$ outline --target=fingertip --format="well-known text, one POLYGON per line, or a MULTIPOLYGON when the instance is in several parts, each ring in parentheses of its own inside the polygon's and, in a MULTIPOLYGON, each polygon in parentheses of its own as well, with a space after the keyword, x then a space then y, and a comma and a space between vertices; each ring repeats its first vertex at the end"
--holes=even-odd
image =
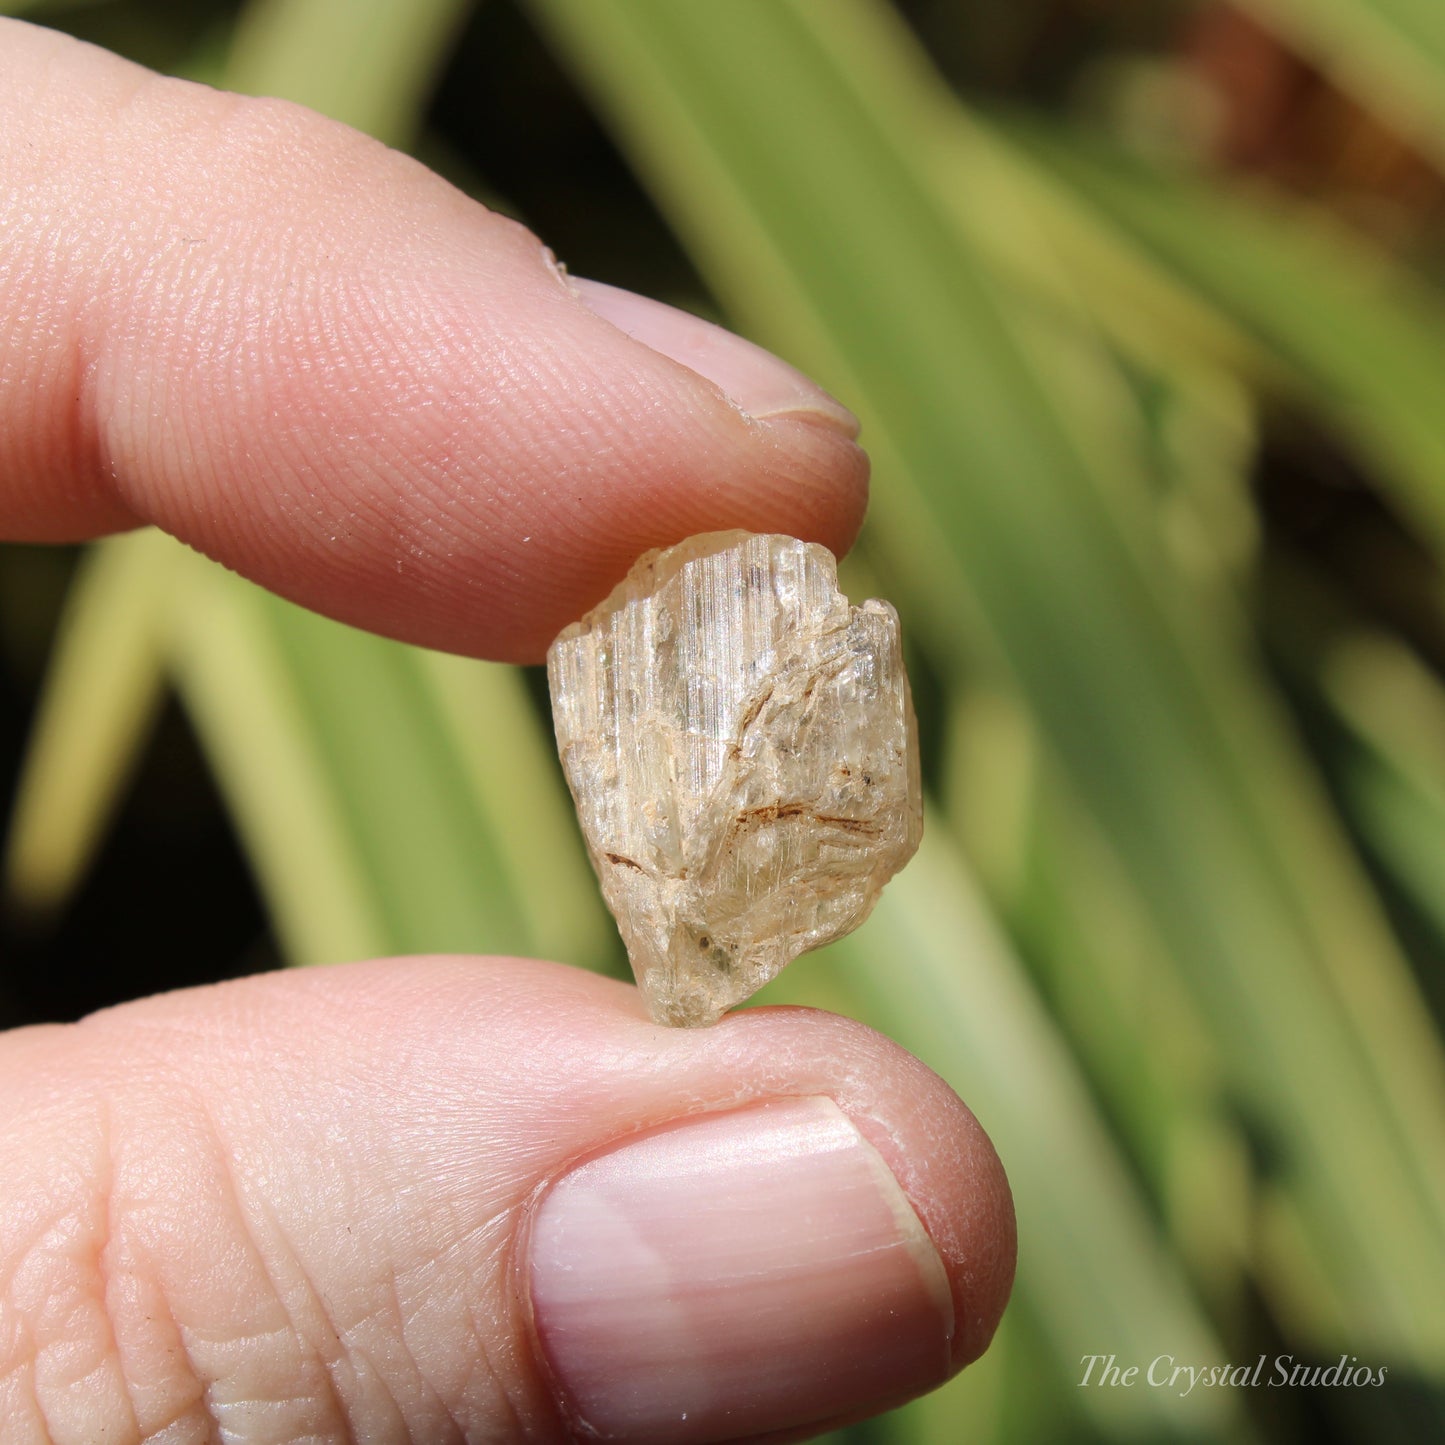
MULTIPOLYGON (((856 540, 867 504, 870 459, 862 448, 832 427, 789 416, 758 423, 736 419, 732 424, 768 433, 748 439, 753 465, 723 478, 699 474, 667 438, 656 449, 636 441, 635 466, 624 489, 558 486, 552 498, 533 503, 544 519, 519 537, 496 536, 496 546, 508 548, 508 562, 498 570, 489 627, 497 637, 488 655, 519 663, 540 663, 558 632, 607 597, 646 551, 673 546, 697 534, 735 529, 781 534, 824 545, 841 558, 856 540)), ((455 651, 476 651, 474 633, 450 644, 455 651)), ((427 620, 428 631, 449 625, 444 617, 427 620)), ((452 627, 468 625, 465 618, 452 618, 452 627)))
POLYGON ((767 350, 722 327, 690 313, 624 289, 583 278, 568 277, 569 289, 591 310, 631 337, 712 382, 740 412, 756 421, 791 415, 836 430, 852 441, 858 437, 859 422, 851 412, 814 381, 767 350))
POLYGON ((0 529, 32 538, 78 537, 148 520, 281 595, 355 625, 444 650, 518 661, 539 661, 555 633, 607 593, 642 552, 708 530, 781 531, 845 551, 862 520, 868 470, 847 411, 789 367, 721 329, 611 288, 572 290, 535 237, 479 206, 414 162, 302 108, 166 80, 75 42, 23 26, 7 29, 8 146, 0 147, 0 177, 23 197, 19 222, 4 235, 0 317, 14 363, 0 382, 0 529))
POLYGON ((783 1098, 679 1121, 593 1157, 571 1170, 546 1193, 531 1222, 528 1280, 539 1347, 568 1414, 590 1438, 662 1443, 732 1439, 819 1422, 931 1387, 947 1374, 954 1312, 942 1264, 890 1172, 856 1127, 826 1095, 783 1098))
POLYGON ((527 1276, 540 1355, 567 1414, 588 1438, 665 1442, 734 1439, 860 1419, 932 1388, 983 1353, 1004 1309, 1012 1281, 1015 1241, 1011 1198, 1001 1163, 975 1118, 941 1080, 875 1032, 851 1021, 802 1009, 763 1009, 736 1015, 709 1031, 666 1031, 635 1021, 667 1054, 686 1053, 701 1092, 716 1097, 721 1073, 754 1097, 633 1133, 572 1165, 541 1197, 527 1240, 527 1276))
POLYGON ((828 1091, 887 1165, 941 1259, 952 1294, 954 1317, 948 1374, 955 1373, 984 1354, 1010 1299, 1016 1264, 1017 1234, 1012 1195, 1004 1165, 979 1119, 945 1080, 882 1033, 857 1020, 806 1008, 762 1008, 731 1015, 719 1028, 749 1031, 747 1054, 772 1053, 790 1056, 804 1077, 829 1080, 828 1091))

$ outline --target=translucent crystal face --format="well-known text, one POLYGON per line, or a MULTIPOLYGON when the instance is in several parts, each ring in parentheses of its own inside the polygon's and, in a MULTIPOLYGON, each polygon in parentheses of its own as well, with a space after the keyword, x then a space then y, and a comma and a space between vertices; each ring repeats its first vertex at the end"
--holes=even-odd
POLYGON ((782 536, 729 532, 703 535, 643 557, 609 598, 558 636, 548 654, 548 671, 559 751, 594 866, 654 1019, 671 1024, 706 1024, 755 992, 796 955, 843 936, 866 918, 882 886, 915 851, 922 832, 915 721, 900 652, 897 616, 889 604, 873 600, 852 608, 837 587, 835 559, 825 548, 782 536))

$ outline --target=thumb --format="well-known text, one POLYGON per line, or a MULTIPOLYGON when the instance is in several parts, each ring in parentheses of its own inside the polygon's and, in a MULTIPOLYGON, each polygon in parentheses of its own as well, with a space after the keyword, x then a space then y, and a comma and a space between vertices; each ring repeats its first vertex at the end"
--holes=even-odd
POLYGON ((68 540, 151 521, 276 592, 354 624, 438 648, 536 662, 555 633, 604 594, 641 552, 697 532, 734 527, 785 532, 845 550, 861 521, 868 469, 849 413, 795 371, 729 333, 623 291, 568 280, 529 231, 478 206, 412 160, 292 104, 233 96, 155 75, 90 47, 16 21, 0 22, 0 535, 29 540, 68 540))
POLYGON ((124 1006, 71 1026, 24 1031, 0 1041, 0 1090, 13 1104, 0 1129, 0 1175, 10 1196, 0 1234, 0 1431, 7 1440, 553 1439, 574 1434, 633 1442, 720 1441, 823 1426, 869 1414, 937 1384, 984 1349, 1008 1296, 1014 1257, 1013 1215, 1002 1169, 976 1122, 940 1080, 878 1035, 846 1020, 793 1009, 746 1012, 704 1031, 659 1029, 642 1016, 634 989, 557 966, 512 960, 436 959, 373 963, 263 977, 124 1006))

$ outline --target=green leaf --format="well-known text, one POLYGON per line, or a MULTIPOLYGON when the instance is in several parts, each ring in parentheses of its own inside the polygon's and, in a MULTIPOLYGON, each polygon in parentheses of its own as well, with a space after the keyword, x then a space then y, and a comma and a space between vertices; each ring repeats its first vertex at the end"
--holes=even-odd
MULTIPOLYGON (((177 679, 241 828, 290 962, 310 963, 377 954, 444 952, 530 953, 537 939, 517 889, 512 854, 532 818, 547 817, 549 803, 535 800, 539 770, 518 772, 509 795, 524 821, 478 811, 476 762, 457 746, 466 721, 439 708, 434 662, 418 651, 329 621, 279 600, 199 560, 176 629, 174 660, 177 679)), ((468 753, 494 751, 500 767, 510 756, 504 707, 471 719, 468 753)), ((558 915, 546 937, 569 940, 586 876, 566 873, 565 855, 556 875, 558 915)), ((523 857, 538 846, 535 838, 520 842, 523 857)), ((536 736, 518 762, 536 757, 536 736)), ((485 668, 456 658, 455 670, 485 668)))
POLYGON ((257 0, 247 7, 236 30, 223 82, 229 89, 290 99, 398 146, 410 144, 448 43, 471 8, 469 0, 257 0))
POLYGON ((259 617, 283 657, 307 727, 315 736, 314 753, 351 841, 361 858, 393 952, 528 952, 529 936, 499 858, 505 840, 479 819, 471 803, 466 774, 426 689, 416 651, 326 620, 263 594, 256 599, 259 617))
POLYGON ((432 652, 416 653, 421 680, 439 714, 449 744, 459 762, 472 806, 496 844, 496 863, 525 926, 530 949, 546 957, 626 974, 614 925, 603 907, 597 882, 584 851, 575 815, 550 735, 532 707, 519 669, 432 652))
POLYGON ((1378 635, 1358 633, 1334 645, 1324 661, 1322 683, 1336 719, 1347 731, 1353 745, 1342 769, 1341 784, 1374 852, 1422 918, 1432 925, 1437 940, 1445 941, 1445 688, 1406 648, 1378 635))
POLYGON ((169 538, 144 530, 109 540, 87 551, 67 599, 19 779, 4 865, 6 889, 21 906, 42 912, 60 909, 81 881, 101 841, 162 700, 164 635, 175 589, 176 559, 169 538))
POLYGON ((329 787, 324 760, 325 740, 317 736, 283 650, 267 616, 261 594, 209 562, 187 557, 185 603, 176 609, 169 656, 177 684, 238 829, 285 955, 293 962, 337 961, 389 953, 395 943, 339 800, 329 787))
POLYGON ((1307 401, 1378 464, 1382 480, 1438 549, 1445 549, 1445 410, 1438 404, 1445 385, 1445 297, 1366 245, 1279 198, 1246 203, 1214 187, 1157 171, 1053 129, 1016 123, 1008 131, 1134 245, 1258 341, 1307 401))

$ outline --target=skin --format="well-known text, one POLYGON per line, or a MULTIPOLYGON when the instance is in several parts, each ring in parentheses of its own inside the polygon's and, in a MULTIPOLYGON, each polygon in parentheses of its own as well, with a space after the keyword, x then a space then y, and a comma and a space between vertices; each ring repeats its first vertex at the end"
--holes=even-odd
MULTIPOLYGON (((534 236, 472 203, 413 162, 305 110, 166 80, 47 31, 0 20, 0 530, 15 541, 79 540, 152 522, 271 589, 328 615, 402 639, 480 657, 537 662, 555 631, 600 598, 644 549, 722 527, 785 532, 845 550, 863 518, 868 462, 835 416, 803 409, 749 416, 711 382, 588 310, 534 236)), ((532 1337, 515 1263, 537 1193, 576 1161, 649 1125, 783 1095, 831 1096, 885 1158, 939 1251, 956 1300, 955 1369, 982 1352, 1005 1305, 1014 1266, 1013 1216, 1002 1167, 969 1111, 923 1066, 862 1025, 806 1010, 759 1010, 700 1032, 657 1029, 630 988, 552 964, 510 959, 405 959, 278 975, 136 1002, 72 1024, 0 1037, 0 1432, 8 1442, 217 1439, 217 1384, 250 1407, 227 1421, 227 1439, 557 1439, 568 1429, 532 1337)))

